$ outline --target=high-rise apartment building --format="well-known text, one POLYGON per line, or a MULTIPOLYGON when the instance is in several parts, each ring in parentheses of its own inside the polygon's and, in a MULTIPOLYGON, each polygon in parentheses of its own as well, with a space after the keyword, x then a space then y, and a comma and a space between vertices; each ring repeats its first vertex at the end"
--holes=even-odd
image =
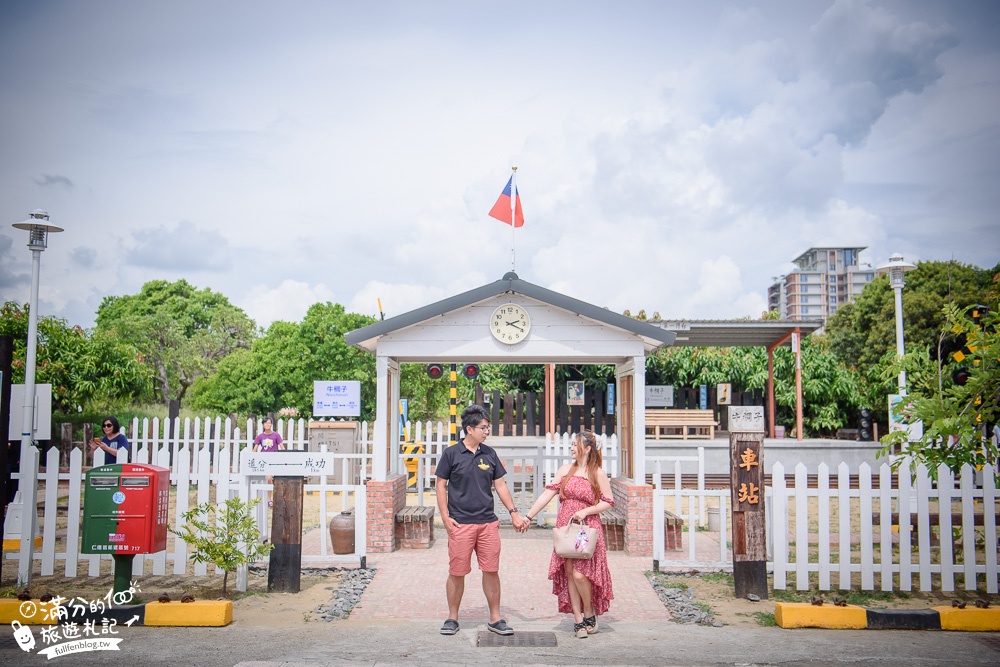
POLYGON ((866 247, 817 247, 808 249, 793 261, 798 268, 786 275, 779 277, 768 289, 769 309, 778 311, 783 319, 798 320, 826 320, 843 304, 854 300, 874 277, 875 273, 871 266, 859 264, 859 255, 866 247))

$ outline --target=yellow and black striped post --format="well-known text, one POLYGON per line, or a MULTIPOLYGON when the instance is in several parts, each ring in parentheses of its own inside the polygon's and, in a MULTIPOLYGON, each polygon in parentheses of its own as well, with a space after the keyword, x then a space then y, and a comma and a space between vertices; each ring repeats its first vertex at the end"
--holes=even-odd
MULTIPOLYGON (((403 459, 407 470, 407 487, 419 490, 417 483, 419 467, 417 458, 408 457, 403 459)), ((402 451, 404 455, 418 455, 424 453, 424 445, 420 442, 411 443, 406 441, 402 446, 402 451)))
POLYGON ((450 419, 450 444, 454 445, 458 443, 456 417, 457 419, 457 368, 456 364, 451 364, 449 373, 450 383, 450 401, 449 405, 450 419))

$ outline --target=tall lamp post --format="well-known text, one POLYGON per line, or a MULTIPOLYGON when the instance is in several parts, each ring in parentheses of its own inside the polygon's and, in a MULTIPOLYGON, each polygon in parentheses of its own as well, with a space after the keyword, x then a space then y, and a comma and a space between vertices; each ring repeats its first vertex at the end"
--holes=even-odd
MULTIPOLYGON (((35 416, 35 377, 37 346, 38 315, 37 311, 41 253, 47 246, 48 233, 62 232, 63 228, 49 224, 48 212, 36 209, 30 213, 27 220, 12 224, 15 228, 29 231, 28 246, 32 253, 32 278, 29 303, 29 322, 25 366, 24 401, 22 417, 21 450, 22 461, 34 446, 35 416)), ((26 584, 30 582, 34 549, 34 537, 37 527, 37 514, 36 507, 37 483, 36 468, 30 468, 30 474, 25 475, 25 466, 21 466, 20 488, 23 505, 18 579, 26 584)), ((29 461, 34 460, 34 456, 28 456, 29 461)))
MULTIPOLYGON (((897 355, 900 359, 904 354, 903 316, 901 294, 905 282, 904 273, 916 269, 916 266, 904 261, 903 256, 898 253, 891 255, 888 262, 877 267, 876 274, 880 276, 888 274, 891 286, 895 294, 895 315, 897 355)), ((901 370, 898 377, 899 395, 906 395, 906 378, 905 371, 901 370)))

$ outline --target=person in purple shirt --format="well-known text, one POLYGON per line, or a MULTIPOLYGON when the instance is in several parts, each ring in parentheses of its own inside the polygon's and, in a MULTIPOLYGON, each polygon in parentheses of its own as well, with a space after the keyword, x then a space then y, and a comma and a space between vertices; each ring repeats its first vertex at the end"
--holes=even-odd
MULTIPOLYGON (((271 452, 285 449, 281 435, 273 430, 273 421, 271 417, 265 417, 263 421, 263 431, 257 435, 253 442, 253 450, 259 452, 271 452)), ((270 491, 269 494, 268 507, 274 506, 270 491)), ((268 485, 273 483, 273 476, 267 476, 268 485)))

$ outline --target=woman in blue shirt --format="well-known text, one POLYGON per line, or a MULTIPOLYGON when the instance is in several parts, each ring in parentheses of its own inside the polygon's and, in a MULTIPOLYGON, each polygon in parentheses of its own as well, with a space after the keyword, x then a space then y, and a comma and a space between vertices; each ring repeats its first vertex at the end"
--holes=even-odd
POLYGON ((113 457, 117 457, 117 450, 124 449, 130 453, 130 445, 125 435, 120 432, 120 425, 118 421, 115 417, 111 416, 102 421, 103 438, 94 438, 91 443, 91 449, 95 451, 100 448, 113 457))

